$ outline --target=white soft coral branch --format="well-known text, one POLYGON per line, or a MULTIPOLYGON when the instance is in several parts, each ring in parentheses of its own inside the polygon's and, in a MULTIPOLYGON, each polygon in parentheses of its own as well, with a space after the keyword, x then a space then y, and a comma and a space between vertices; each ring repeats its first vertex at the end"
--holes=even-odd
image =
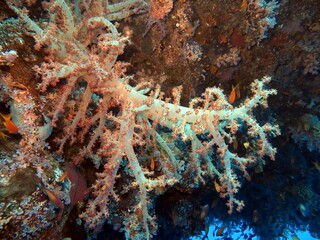
POLYGON ((142 83, 135 87, 127 85, 126 64, 117 61, 118 54, 122 54, 127 38, 121 37, 111 20, 142 11, 146 6, 143 0, 130 0, 118 5, 109 5, 99 1, 88 1, 88 6, 81 10, 77 0, 74 14, 64 0, 53 1, 49 11, 51 15, 50 22, 43 30, 20 9, 10 6, 28 26, 38 43, 38 47, 45 45, 49 51, 48 61, 35 69, 43 81, 39 87, 42 92, 48 91, 48 86, 54 86, 64 78, 66 82, 58 103, 51 114, 53 125, 58 121, 79 82, 83 83, 85 89, 81 96, 73 100, 78 105, 77 110, 65 124, 63 131, 64 135, 60 140, 60 153, 68 141, 72 143, 78 140, 86 145, 74 161, 79 164, 96 149, 96 153, 104 158, 104 171, 98 174, 98 179, 93 186, 95 199, 89 202, 86 212, 82 215, 91 229, 101 226, 109 215, 110 195, 115 201, 119 200, 114 189, 120 164, 127 158, 134 180, 130 188, 138 190, 139 199, 134 207, 140 210, 130 215, 136 215, 135 222, 138 226, 139 211, 142 213, 142 224, 140 228, 129 229, 133 224, 125 224, 126 231, 134 231, 130 234, 139 238, 141 232, 144 232, 144 238, 148 238, 155 232, 154 219, 149 214, 149 192, 155 188, 169 186, 177 182, 188 184, 186 171, 195 171, 195 184, 205 181, 203 176, 219 177, 221 187, 221 196, 228 198, 229 212, 235 207, 239 210, 243 207, 243 202, 234 198, 240 186, 236 173, 240 170, 246 176, 246 165, 257 161, 267 154, 273 160, 276 152, 268 141, 268 134, 279 134, 278 127, 267 124, 260 126, 251 111, 259 104, 266 108, 268 96, 277 93, 273 90, 267 90, 263 88, 270 80, 269 76, 252 82, 253 96, 246 99, 242 105, 235 107, 229 104, 222 90, 218 88, 208 88, 201 97, 191 100, 189 107, 180 106, 181 86, 174 89, 174 98, 172 103, 161 100, 160 86, 155 86, 151 83, 142 83), (162 164, 162 169, 156 177, 151 178, 152 173, 142 166, 142 162, 135 150, 136 147, 144 147, 149 142, 155 142, 150 148, 161 149, 169 156, 162 164), (157 125, 169 128, 176 139, 181 139, 191 144, 191 164, 182 164, 157 129, 157 125), (246 124, 248 129, 246 133, 248 137, 258 142, 257 148, 240 157, 228 149, 239 128, 239 122, 246 124), (100 97, 94 114, 89 112, 93 94, 100 97), (59 8, 63 24, 59 24, 57 12, 59 8), (88 141, 83 140, 92 128, 92 133, 88 141), (111 110, 114 106, 120 111, 114 115, 111 110), (205 135, 208 140, 200 141, 200 135, 205 135), (107 125, 113 123, 113 128, 107 125))

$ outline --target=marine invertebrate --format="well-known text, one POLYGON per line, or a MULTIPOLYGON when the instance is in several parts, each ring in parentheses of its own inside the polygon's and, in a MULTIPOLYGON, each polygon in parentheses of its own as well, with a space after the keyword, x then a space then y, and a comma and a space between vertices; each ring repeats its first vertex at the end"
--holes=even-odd
POLYGON ((42 26, 32 19, 22 10, 13 5, 9 5, 27 26, 29 33, 36 41, 36 50, 45 46, 48 53, 47 60, 34 69, 42 81, 38 86, 41 93, 50 92, 50 86, 54 87, 59 100, 48 114, 55 128, 63 112, 68 112, 62 120, 63 134, 57 141, 59 145, 59 153, 63 154, 65 145, 79 142, 83 144, 82 150, 73 159, 75 164, 80 165, 84 159, 95 155, 104 167, 103 172, 97 174, 97 180, 92 186, 95 199, 89 201, 85 212, 81 215, 89 228, 98 231, 107 219, 111 222, 116 218, 121 218, 126 237, 134 239, 149 238, 156 230, 155 217, 151 215, 152 207, 150 195, 160 194, 155 190, 162 188, 167 188, 177 183, 182 182, 190 187, 194 187, 205 181, 207 176, 219 178, 221 197, 228 198, 228 204, 230 214, 235 208, 240 211, 245 203, 234 197, 240 186, 237 175, 239 171, 245 176, 249 175, 245 167, 262 159, 266 155, 274 159, 276 151, 268 141, 268 135, 279 134, 278 127, 267 123, 261 126, 254 117, 252 110, 258 105, 267 107, 267 98, 277 92, 264 86, 271 81, 270 76, 255 80, 251 85, 252 95, 236 108, 230 105, 221 89, 215 87, 206 89, 202 96, 191 100, 188 107, 180 105, 181 87, 174 88, 171 100, 164 100, 159 85, 155 85, 150 81, 142 82, 134 86, 129 85, 130 77, 126 75, 126 63, 118 61, 117 57, 123 53, 127 38, 120 35, 113 20, 121 19, 144 10, 146 3, 141 0, 129 0, 112 4, 101 1, 84 1, 88 6, 76 2, 72 9, 70 2, 63 0, 57 0, 47 4, 50 21, 42 26), (256 144, 241 156, 230 150, 229 146, 239 131, 243 132, 256 144), (190 154, 185 158, 176 155, 163 135, 161 128, 168 128, 174 140, 183 141, 190 146, 190 154), (145 162, 137 149, 146 148, 160 159, 158 171, 151 171, 145 167, 145 162), (128 191, 131 195, 128 204, 129 211, 115 206, 128 191), (121 190, 114 189, 121 167, 125 185, 121 190))

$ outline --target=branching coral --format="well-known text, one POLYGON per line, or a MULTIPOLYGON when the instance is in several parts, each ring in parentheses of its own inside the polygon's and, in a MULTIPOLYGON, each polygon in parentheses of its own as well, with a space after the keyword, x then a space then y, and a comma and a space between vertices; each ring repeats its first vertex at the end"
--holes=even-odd
POLYGON ((129 0, 113 4, 103 1, 76 1, 72 8, 67 0, 57 0, 47 4, 50 20, 48 24, 41 25, 28 17, 26 12, 12 5, 10 6, 27 26, 30 35, 34 37, 37 49, 45 47, 48 53, 47 60, 34 69, 43 82, 39 85, 40 92, 50 92, 50 86, 56 87, 58 102, 54 105, 50 114, 52 126, 56 126, 62 114, 68 111, 71 101, 75 107, 74 111, 64 115, 63 127, 63 136, 58 139, 60 153, 63 153, 65 145, 81 141, 85 146, 73 160, 78 165, 82 163, 83 159, 90 156, 94 153, 98 155, 104 165, 104 171, 97 174, 98 179, 92 187, 95 198, 89 202, 85 212, 81 216, 86 222, 89 228, 98 230, 107 219, 112 219, 110 208, 120 201, 121 193, 114 189, 120 168, 124 166, 126 177, 134 179, 129 187, 132 193, 132 211, 120 209, 114 210, 122 220, 127 238, 139 239, 152 237, 156 230, 155 218, 150 215, 151 206, 150 194, 157 188, 166 188, 192 177, 196 185, 206 181, 207 177, 217 177, 220 181, 221 196, 228 199, 229 213, 235 208, 240 211, 245 203, 234 197, 240 186, 236 173, 241 172, 247 177, 246 166, 260 160, 265 154, 273 160, 276 152, 268 141, 268 135, 280 134, 278 128, 267 123, 261 126, 254 117, 252 110, 258 105, 266 107, 268 95, 276 94, 276 90, 266 90, 263 86, 270 81, 270 77, 264 77, 260 80, 255 80, 251 86, 253 95, 237 107, 231 106, 220 88, 207 88, 200 98, 191 99, 189 107, 180 106, 181 87, 174 88, 172 100, 164 100, 159 85, 154 86, 152 82, 142 82, 133 87, 128 84, 130 77, 126 76, 126 63, 117 61, 117 57, 124 52, 125 43, 129 40, 119 34, 113 20, 121 19, 143 11, 148 6, 143 0, 129 0), (160 132, 163 127, 170 129, 172 136, 177 140, 183 141, 190 145, 190 155, 187 161, 177 156, 160 132), (256 144, 241 157, 228 148, 239 131, 243 132, 256 144), (157 173, 146 168, 142 158, 140 158, 138 149, 143 147, 162 154, 160 162, 161 167, 157 173), (89 140, 84 138, 90 134, 89 140))

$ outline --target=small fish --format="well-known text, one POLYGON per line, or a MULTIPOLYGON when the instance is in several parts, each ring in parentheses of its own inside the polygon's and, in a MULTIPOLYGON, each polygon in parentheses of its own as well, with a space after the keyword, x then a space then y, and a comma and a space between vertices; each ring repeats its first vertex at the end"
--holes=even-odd
POLYGON ((160 195, 164 193, 166 190, 166 188, 161 186, 162 187, 156 187, 156 190, 157 194, 161 194, 160 195))
POLYGON ((238 148, 238 140, 235 138, 233 142, 233 147, 236 151, 238 148))
POLYGON ((9 133, 16 134, 18 133, 18 127, 14 124, 16 123, 12 122, 11 118, 11 114, 7 115, 4 115, 0 113, 0 114, 4 120, 4 122, 3 123, 9 133))
POLYGON ((250 143, 248 142, 246 142, 243 144, 246 149, 248 149, 250 145, 250 143))
POLYGON ((233 104, 235 100, 236 97, 236 93, 234 85, 233 87, 232 85, 232 89, 230 93, 229 98, 228 100, 230 104, 233 104))
POLYGON ((248 5, 247 0, 243 0, 241 6, 241 10, 244 12, 246 12, 248 5))
POLYGON ((216 236, 223 236, 223 233, 225 229, 225 226, 223 226, 219 228, 216 234, 216 236))
POLYGON ((241 93, 237 91, 238 86, 237 84, 237 86, 233 87, 235 86, 232 86, 232 89, 230 93, 229 98, 228 100, 230 104, 233 104, 235 101, 237 97, 237 95, 241 93), (238 92, 238 94, 236 93, 238 92))
POLYGON ((309 214, 309 210, 305 205, 300 203, 299 206, 300 213, 301 213, 303 217, 307 217, 309 214))
POLYGON ((209 206, 207 203, 205 206, 201 206, 201 210, 200 219, 203 220, 204 220, 207 215, 208 215, 209 210, 209 206))
POLYGON ((246 180, 250 182, 251 180, 251 176, 248 174, 245 175, 246 180))
POLYGON ((219 199, 217 198, 218 199, 214 199, 211 204, 211 208, 215 208, 218 204, 219 203, 219 199))
POLYGON ((46 188, 43 188, 43 190, 48 197, 51 202, 55 204, 58 208, 62 209, 64 208, 64 204, 62 202, 55 193, 46 188))
POLYGON ((204 229, 207 239, 208 239, 209 226, 208 222, 205 222, 204 229))
POLYGON ((150 169, 153 171, 155 167, 155 162, 153 158, 151 158, 150 165, 150 169))
POLYGON ((252 217, 252 221, 253 223, 257 223, 259 221, 260 215, 257 209, 256 208, 253 212, 252 217))
POLYGON ((23 90, 27 90, 27 87, 24 85, 20 83, 12 83, 7 86, 9 87, 13 87, 23 90))
POLYGON ((293 235, 291 236, 292 240, 300 240, 300 239, 297 235, 293 235))
POLYGON ((221 189, 220 185, 215 181, 214 182, 214 186, 216 191, 219 193, 221 189))
POLYGON ((63 182, 68 176, 67 170, 59 179, 58 182, 63 182))
POLYGON ((45 186, 41 179, 39 177, 38 181, 42 187, 42 191, 46 194, 51 202, 55 204, 58 208, 63 209, 64 209, 64 205, 63 203, 54 192, 51 191, 47 188, 45 186))

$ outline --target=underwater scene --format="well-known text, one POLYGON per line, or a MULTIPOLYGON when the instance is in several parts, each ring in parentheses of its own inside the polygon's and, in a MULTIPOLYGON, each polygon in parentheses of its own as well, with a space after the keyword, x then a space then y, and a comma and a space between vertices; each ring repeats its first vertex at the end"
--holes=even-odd
POLYGON ((317 0, 59 0, 0 0, 0 239, 81 240, 91 239, 104 240, 202 240, 206 239, 237 240, 278 240, 320 239, 320 6, 317 0))

